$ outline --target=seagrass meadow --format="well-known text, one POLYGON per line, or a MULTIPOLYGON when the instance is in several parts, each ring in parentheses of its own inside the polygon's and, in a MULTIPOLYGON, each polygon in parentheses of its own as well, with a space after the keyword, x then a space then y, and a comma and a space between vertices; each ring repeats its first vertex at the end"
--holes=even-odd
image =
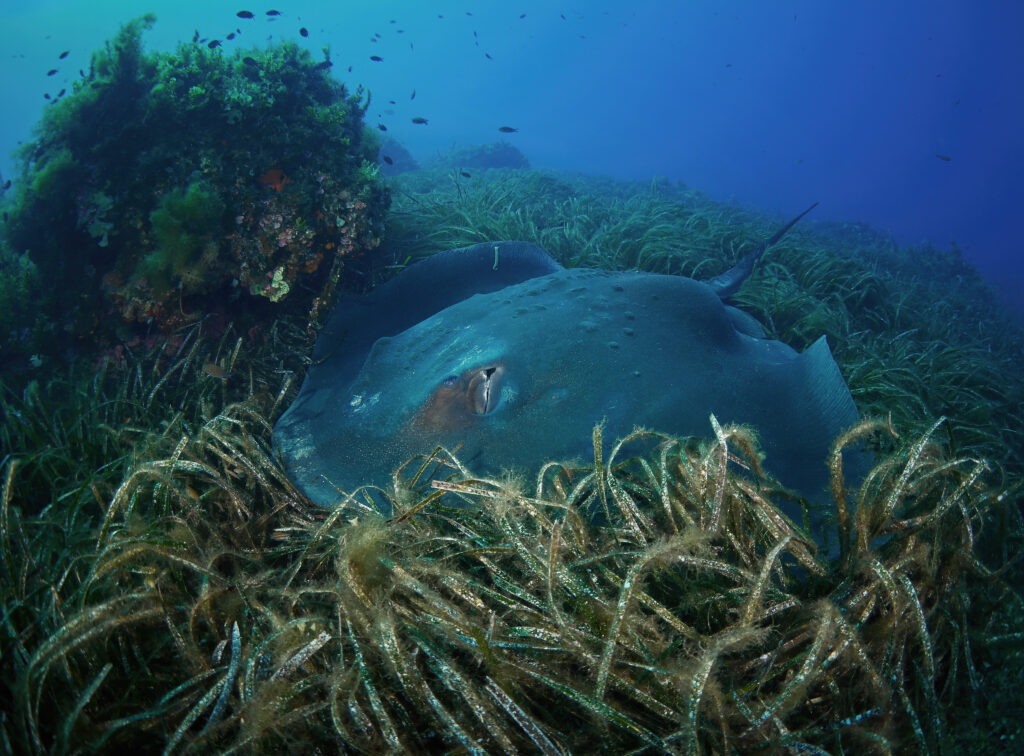
MULTIPOLYGON (((773 336, 801 350, 824 332, 865 419, 836 439, 830 474, 838 548, 822 550, 776 507, 787 495, 760 464, 754 430, 716 424, 711 438, 673 438, 645 428, 619 440, 593 428, 593 458, 481 479, 459 459, 458 449, 427 448, 373 490, 393 508, 385 518, 365 490, 340 491, 334 508, 315 507, 289 482, 271 442, 271 426, 297 391, 314 341, 305 321, 292 314, 265 325, 265 339, 191 323, 166 342, 126 349, 124 365, 82 358, 59 370, 1 377, 0 747, 10 753, 69 753, 123 749, 167 753, 351 752, 356 753, 994 753, 1021 748, 1024 630, 1020 567, 1024 341, 956 250, 902 249, 866 226, 806 221, 770 251, 736 300, 773 336), (856 442, 873 451, 875 464, 859 487, 847 483, 837 450, 856 442)), ((777 219, 710 200, 685 186, 522 171, 452 171, 406 173, 391 180, 392 207, 381 246, 361 263, 367 285, 432 252, 492 239, 535 241, 565 265, 630 268, 704 278, 724 271, 777 226, 777 219)))

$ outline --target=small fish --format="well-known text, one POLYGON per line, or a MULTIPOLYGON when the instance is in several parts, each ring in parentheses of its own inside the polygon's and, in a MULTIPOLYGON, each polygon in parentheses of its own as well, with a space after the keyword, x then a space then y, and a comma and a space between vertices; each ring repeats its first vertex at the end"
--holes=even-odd
POLYGON ((416 91, 417 90, 413 89, 410 98, 410 100, 414 100, 416 95, 416 91))
POLYGON ((347 70, 350 74, 352 71, 354 66, 350 65, 347 70))
POLYGON ((392 19, 388 21, 390 22, 388 23, 392 24, 396 24, 398 22, 394 19, 392 19))
POLYGON ((236 13, 236 16, 243 19, 253 19, 254 15, 252 12, 245 10, 236 13))
POLYGON ((463 170, 460 170, 460 175, 466 178, 470 178, 471 174, 467 171, 463 170))
MULTIPOLYGON (((389 104, 393 105, 397 104, 396 101, 392 100, 389 100, 389 104)), ((389 114, 391 114, 390 112, 389 114)))
POLYGON ((50 100, 51 99, 51 95, 48 93, 44 93, 44 97, 46 100, 50 100))
POLYGON ((315 70, 327 70, 333 66, 333 62, 329 61, 324 61, 314 66, 315 70))
POLYGON ((223 380, 228 379, 228 371, 219 365, 213 362, 208 362, 203 367, 203 371, 209 376, 223 380))
POLYGON ((306 27, 301 27, 299 30, 300 35, 305 38, 306 37, 308 37, 309 33, 306 27))
POLYGON ((214 39, 207 44, 208 49, 214 49, 221 46, 221 42, 218 40, 214 39))
POLYGON ((58 98, 61 97, 66 93, 66 89, 64 88, 63 87, 57 95, 58 98))
POLYGON ((422 125, 427 125, 429 121, 425 118, 421 117, 415 117, 411 119, 413 124, 422 125))
POLYGON ((70 51, 66 50, 67 51, 63 51, 59 56, 59 59, 63 60, 64 59, 68 56, 70 51))
POLYGON ((389 165, 393 165, 393 159, 386 155, 383 155, 382 158, 385 163, 389 165))
POLYGON ((506 126, 502 126, 497 130, 502 133, 515 133, 519 131, 519 129, 514 127, 506 126))
POLYGON ((952 158, 950 156, 943 154, 936 154, 936 157, 946 162, 950 162, 952 158))
POLYGON ((560 16, 563 21, 567 20, 565 15, 564 14, 560 14, 560 16))
POLYGON ((382 62, 383 58, 379 56, 373 55, 374 56, 370 56, 370 60, 376 62, 382 62))
POLYGON ((47 72, 47 76, 52 76, 58 73, 58 69, 52 69, 47 72))
POLYGON ((250 56, 246 56, 242 58, 242 62, 246 65, 251 66, 257 66, 258 62, 250 56))
MULTIPOLYGON (((79 72, 80 76, 84 78, 85 76, 84 70, 80 69, 79 72)), ((960 102, 956 103, 959 104, 959 103, 960 102)))
POLYGON ((524 13, 519 16, 520 19, 524 19, 525 18, 527 14, 525 13, 524 13))
POLYGON ((196 29, 192 38, 192 43, 197 43, 199 39, 199 33, 196 29))
POLYGON ((236 34, 235 32, 232 32, 225 36, 228 41, 232 40, 235 38, 236 34))
POLYGON ((485 57, 490 60, 493 60, 492 56, 488 53, 485 52, 485 57))
POLYGON ((278 16, 282 15, 280 11, 274 10, 270 10, 266 11, 266 16, 278 16))
POLYGON ((385 124, 379 123, 377 126, 380 131, 385 132, 387 131, 387 128, 385 124))
POLYGON ((472 31, 474 38, 478 38, 478 35, 476 31, 474 30, 472 31))

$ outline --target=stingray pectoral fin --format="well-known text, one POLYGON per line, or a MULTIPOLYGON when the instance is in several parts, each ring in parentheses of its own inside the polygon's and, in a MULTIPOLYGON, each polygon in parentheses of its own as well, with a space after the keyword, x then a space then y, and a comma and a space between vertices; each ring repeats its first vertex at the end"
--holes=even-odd
MULTIPOLYGON (((789 431, 803 435, 809 448, 828 450, 836 437, 860 418, 851 394, 831 353, 826 338, 822 336, 800 355, 797 361, 801 387, 800 410, 793 419, 789 431)), ((870 465, 869 455, 858 449, 852 449, 844 453, 844 464, 849 482, 857 484, 870 465)), ((825 457, 819 460, 807 461, 815 466, 825 465, 828 461, 825 457)))
POLYGON ((804 378, 804 385, 807 391, 805 399, 811 417, 825 417, 831 419, 827 432, 833 436, 858 420, 858 412, 849 390, 832 355, 825 336, 822 336, 803 352, 798 361, 804 378))

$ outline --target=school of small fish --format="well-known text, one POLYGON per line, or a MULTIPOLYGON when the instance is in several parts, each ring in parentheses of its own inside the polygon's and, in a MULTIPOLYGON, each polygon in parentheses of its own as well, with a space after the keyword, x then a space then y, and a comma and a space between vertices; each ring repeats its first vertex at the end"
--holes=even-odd
MULTIPOLYGON (((225 44, 243 36, 243 28, 254 28, 244 23, 222 36, 211 38, 202 35, 197 28, 190 41, 196 45, 203 45, 210 51, 225 50, 225 44)), ((276 22, 286 18, 286 13, 276 9, 262 11, 262 18, 268 22, 276 22)), ((235 17, 244 22, 256 22, 260 13, 245 9, 235 12, 235 17)), ((388 131, 388 126, 383 121, 383 117, 396 114, 392 108, 377 114, 377 129, 382 132, 388 131)), ((61 99, 69 90, 65 86, 55 95, 45 91, 43 97, 52 104, 61 99)), ((334 65, 326 51, 324 60, 315 66, 316 70, 326 71, 334 65)), ((246 55, 240 59, 243 65, 257 69, 260 63, 256 58, 246 55)), ((519 127, 502 125, 497 127, 498 132, 506 135, 519 133, 519 127)), ((426 126, 430 123, 427 117, 418 115, 410 118, 412 125, 426 126)), ((311 29, 301 24, 296 30, 302 39, 311 39, 311 29)), ((480 48, 481 37, 476 29, 471 29, 474 47, 480 48)), ((371 62, 377 64, 385 63, 384 56, 375 54, 368 56, 371 62)), ((57 77, 61 72, 59 66, 46 71, 46 77, 57 77)), ((380 32, 374 32, 368 41, 375 43, 385 39, 380 32)), ((62 50, 57 57, 58 61, 66 61, 72 50, 62 50)), ((88 78, 85 71, 79 67, 78 74, 80 79, 88 78)), ((481 51, 485 59, 494 60, 493 56, 487 51, 481 51)), ((399 19, 390 19, 387 25, 397 27, 399 19)), ((405 34, 405 28, 394 28, 394 34, 405 34)), ((522 21, 527 18, 527 13, 520 13, 517 20, 522 21)), ((409 100, 416 99, 416 89, 412 89, 409 100)), ((352 73, 356 64, 347 65, 347 72, 352 73)), ((411 40, 408 45, 411 53, 416 49, 411 40)), ((73 84, 68 78, 58 79, 67 84, 73 84)), ((569 21, 562 12, 559 16, 562 21, 569 21)), ((446 16, 437 13, 437 19, 443 21, 446 16)), ((473 17, 472 11, 465 11, 466 17, 473 17)), ((938 155, 941 159, 949 161, 948 156, 938 155)), ((390 158, 382 157, 387 164, 392 162, 390 158)), ((389 100, 390 105, 397 105, 396 100, 389 100)), ((302 22, 301 17, 296 16, 296 21, 302 22)), ((576 13, 577 17, 582 18, 582 14, 576 13)))

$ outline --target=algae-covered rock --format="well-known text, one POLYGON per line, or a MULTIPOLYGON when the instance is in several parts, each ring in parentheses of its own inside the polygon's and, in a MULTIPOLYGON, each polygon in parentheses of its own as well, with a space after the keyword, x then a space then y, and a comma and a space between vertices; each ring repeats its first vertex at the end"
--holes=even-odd
POLYGON ((529 169, 530 165, 528 160, 520 150, 506 141, 489 143, 454 149, 433 159, 425 167, 429 168, 456 169, 487 169, 498 168, 529 169))
MULTIPOLYGON (((0 237, 7 259, 28 255, 40 284, 32 314, 18 313, 22 320, 44 321, 49 350, 80 344, 102 349, 136 329, 170 331, 215 313, 247 330, 272 315, 291 313, 318 318, 329 304, 343 267, 378 244, 389 197, 374 162, 379 145, 362 123, 369 100, 360 87, 353 93, 331 76, 329 56, 319 62, 292 42, 231 53, 196 43, 181 44, 173 53, 146 52, 141 37, 155 20, 150 15, 128 23, 110 43, 93 55, 91 66, 68 95, 49 106, 31 141, 19 150, 20 175, 4 199, 5 220, 0 237)), ((31 321, 0 324, 0 328, 32 328, 31 321)))

